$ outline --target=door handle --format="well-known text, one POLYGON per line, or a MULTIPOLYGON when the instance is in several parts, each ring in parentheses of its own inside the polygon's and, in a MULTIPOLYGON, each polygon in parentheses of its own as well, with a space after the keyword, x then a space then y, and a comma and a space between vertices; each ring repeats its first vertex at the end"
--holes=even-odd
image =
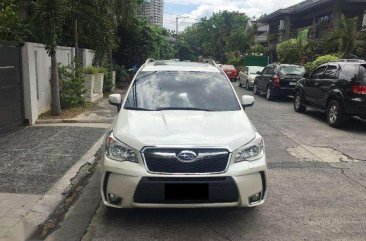
POLYGON ((320 84, 318 83, 313 84, 316 86, 317 86, 320 84))

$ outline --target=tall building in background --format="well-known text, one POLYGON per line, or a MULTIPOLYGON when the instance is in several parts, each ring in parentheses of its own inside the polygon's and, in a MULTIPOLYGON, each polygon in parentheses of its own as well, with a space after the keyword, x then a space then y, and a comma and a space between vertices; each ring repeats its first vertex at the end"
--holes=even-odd
POLYGON ((163 16, 164 0, 145 0, 142 5, 141 12, 142 17, 144 17, 151 23, 161 26, 163 26, 163 16))

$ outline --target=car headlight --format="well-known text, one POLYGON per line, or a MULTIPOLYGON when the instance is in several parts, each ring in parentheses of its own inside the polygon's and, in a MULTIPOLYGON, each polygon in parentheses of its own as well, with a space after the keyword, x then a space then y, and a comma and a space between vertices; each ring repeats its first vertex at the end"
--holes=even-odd
POLYGON ((110 133, 106 140, 106 153, 107 157, 116 161, 127 161, 134 162, 138 163, 138 155, 136 150, 117 140, 113 135, 113 133, 110 133))
POLYGON ((262 137, 257 133, 255 138, 249 143, 242 147, 237 150, 235 156, 235 162, 249 161, 253 161, 261 158, 264 154, 264 142, 262 137))

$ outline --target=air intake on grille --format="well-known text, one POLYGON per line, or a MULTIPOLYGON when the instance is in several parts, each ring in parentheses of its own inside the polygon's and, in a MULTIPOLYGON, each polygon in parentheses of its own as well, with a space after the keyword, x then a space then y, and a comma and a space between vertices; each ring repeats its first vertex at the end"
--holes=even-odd
POLYGON ((148 171, 155 173, 164 173, 187 174, 220 173, 225 172, 228 164, 230 154, 228 150, 224 149, 196 148, 183 149, 173 148, 144 148, 143 155, 148 171))

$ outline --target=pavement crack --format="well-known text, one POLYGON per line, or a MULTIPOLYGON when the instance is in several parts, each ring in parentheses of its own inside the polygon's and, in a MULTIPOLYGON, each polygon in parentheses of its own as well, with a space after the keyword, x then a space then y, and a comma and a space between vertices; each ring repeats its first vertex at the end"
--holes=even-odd
POLYGON ((232 240, 216 230, 208 225, 206 225, 208 229, 209 229, 220 237, 224 239, 224 240, 231 241, 232 241, 232 240))
POLYGON ((347 178, 349 179, 360 186, 364 189, 366 189, 366 186, 362 184, 345 173, 344 169, 338 169, 336 170, 347 178))

